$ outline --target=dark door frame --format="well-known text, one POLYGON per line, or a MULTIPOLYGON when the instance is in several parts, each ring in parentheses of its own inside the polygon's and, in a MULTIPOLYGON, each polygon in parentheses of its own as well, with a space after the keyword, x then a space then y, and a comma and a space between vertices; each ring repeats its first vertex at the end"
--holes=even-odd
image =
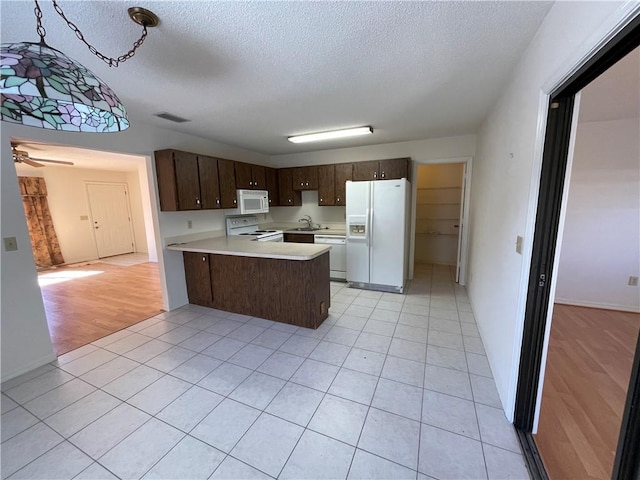
MULTIPOLYGON (((562 201, 571 136, 571 128, 575 95, 592 81, 634 49, 640 45, 640 15, 634 18, 575 73, 551 93, 546 127, 538 201, 525 312, 524 328, 515 405, 514 421, 531 473, 537 478, 547 478, 544 468, 532 436, 541 368, 553 271, 562 201)), ((640 478, 640 341, 639 337, 622 423, 612 478, 621 480, 640 478)))

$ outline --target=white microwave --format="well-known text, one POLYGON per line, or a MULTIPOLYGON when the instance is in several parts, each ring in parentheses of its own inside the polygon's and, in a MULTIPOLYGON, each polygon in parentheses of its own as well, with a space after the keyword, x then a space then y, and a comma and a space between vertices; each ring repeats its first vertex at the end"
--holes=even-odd
POLYGON ((262 190, 253 190, 237 189, 237 197, 239 208, 239 214, 251 214, 268 213, 269 209, 268 191, 262 190))

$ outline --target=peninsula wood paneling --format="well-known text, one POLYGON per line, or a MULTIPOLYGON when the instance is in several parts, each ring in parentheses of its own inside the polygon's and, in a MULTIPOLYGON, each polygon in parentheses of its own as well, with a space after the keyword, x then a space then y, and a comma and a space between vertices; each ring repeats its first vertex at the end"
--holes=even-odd
POLYGON ((302 261, 210 254, 211 283, 213 294, 213 308, 316 329, 327 317, 330 304, 329 258, 328 252, 310 260, 302 261))

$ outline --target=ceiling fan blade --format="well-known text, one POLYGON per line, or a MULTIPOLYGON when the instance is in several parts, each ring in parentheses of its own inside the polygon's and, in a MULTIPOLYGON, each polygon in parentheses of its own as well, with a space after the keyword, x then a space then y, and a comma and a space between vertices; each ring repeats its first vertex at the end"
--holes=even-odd
POLYGON ((65 161, 53 160, 36 158, 30 157, 30 160, 35 161, 33 160, 40 162, 52 163, 64 165, 74 165, 74 163, 69 161, 65 161))
POLYGON ((17 161, 20 163, 24 163, 33 167, 42 167, 46 166, 29 159, 22 159, 17 161))

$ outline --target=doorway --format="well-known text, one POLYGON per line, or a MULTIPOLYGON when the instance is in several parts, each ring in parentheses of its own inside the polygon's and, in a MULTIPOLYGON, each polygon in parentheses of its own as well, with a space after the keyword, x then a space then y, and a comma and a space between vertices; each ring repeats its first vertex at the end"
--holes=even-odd
POLYGON ((42 169, 16 163, 16 173, 21 177, 36 178, 40 184, 46 185, 48 205, 63 259, 53 268, 39 270, 38 278, 51 340, 58 356, 155 315, 163 311, 163 295, 161 287, 150 198, 145 198, 143 193, 148 191, 146 158, 91 150, 68 146, 36 143, 21 138, 20 147, 36 158, 73 161, 73 166, 48 165, 42 169))
POLYGON ((412 183, 413 194, 410 255, 409 260, 409 276, 413 279, 414 273, 423 265, 443 265, 450 269, 451 277, 455 282, 462 286, 466 285, 469 236, 468 222, 472 172, 472 157, 458 157, 423 161, 413 160, 412 183))
MULTIPOLYGON (((545 478, 548 473, 540 454, 546 447, 539 449, 533 435, 536 431, 541 398, 547 388, 553 394, 553 383, 546 384, 545 365, 551 379, 559 363, 550 364, 558 350, 557 342, 567 342, 563 345, 568 352, 579 341, 567 373, 569 380, 560 386, 565 401, 570 397, 571 384, 581 373, 574 360, 585 360, 585 352, 590 343, 604 344, 604 336, 616 320, 611 316, 598 311, 593 319, 594 308, 587 308, 588 312, 557 306, 553 317, 555 297, 560 280, 559 269, 567 203, 574 145, 578 126, 577 107, 580 101, 579 93, 633 50, 640 44, 640 17, 635 17, 607 44, 550 95, 533 245, 514 421, 530 466, 537 476, 545 478), (582 338, 590 327, 597 331, 589 340, 582 338), (555 329, 566 336, 553 338, 555 319, 560 319, 555 329), (610 323, 603 327, 608 318, 610 323)), ((595 451, 589 452, 608 435, 596 427, 584 437, 574 424, 565 440, 581 443, 586 450, 580 453, 587 462, 587 470, 576 472, 576 478, 635 478, 639 474, 640 434, 640 355, 638 330, 633 327, 625 333, 623 326, 619 330, 631 352, 624 373, 606 373, 627 387, 620 402, 625 408, 618 408, 613 433, 608 434, 612 444, 603 446, 611 456, 607 467, 593 468, 595 451)), ((586 362, 592 371, 599 368, 605 370, 607 361, 614 355, 594 356, 586 362)), ((565 407, 563 417, 549 423, 540 419, 540 427, 552 428, 561 433, 563 421, 576 412, 567 412, 565 407)), ((600 179, 610 177, 612 169, 606 164, 610 157, 600 155, 600 179)), ((595 417, 594 425, 610 412, 600 408, 586 406, 595 417)), ((607 216, 595 221, 599 233, 606 232, 607 216)), ((627 269, 638 270, 637 261, 627 261, 627 269)), ((591 188, 588 194, 592 199, 600 193, 597 188, 591 188)), ((566 473, 552 473, 551 478, 566 478, 566 473)), ((601 249, 594 260, 607 255, 606 249, 601 249)), ((596 278, 602 278, 604 271, 600 266, 596 278)), ((589 255, 583 256, 583 267, 589 260, 589 255)), ((590 279, 578 278, 575 285, 590 279)), ((637 144, 637 127, 632 141, 637 144)), ((609 262, 608 271, 616 267, 609 262)), ((610 416, 608 429, 614 421, 610 416)), ((634 245, 638 249, 636 232, 634 245)), ((631 201, 637 204, 638 195, 631 201)), ((619 343, 613 348, 623 349, 619 343)), ((575 245, 567 251, 575 251, 575 245)))
POLYGON ((135 252, 133 233, 133 225, 131 217, 131 208, 129 202, 129 197, 126 184, 87 183, 86 187, 93 231, 97 250, 98 258, 120 255, 135 252))
POLYGON ((453 267, 458 271, 460 245, 464 171, 464 163, 421 165, 417 166, 416 184, 416 215, 414 268, 418 268, 422 264, 442 265, 453 267))

